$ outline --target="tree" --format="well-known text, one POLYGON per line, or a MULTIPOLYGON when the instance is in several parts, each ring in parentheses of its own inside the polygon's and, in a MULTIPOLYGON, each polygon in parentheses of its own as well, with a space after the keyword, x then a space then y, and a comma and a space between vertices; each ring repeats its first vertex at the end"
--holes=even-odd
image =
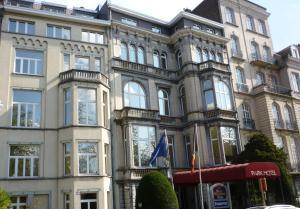
POLYGON ((155 171, 147 174, 142 178, 138 188, 136 202, 136 207, 140 209, 177 209, 180 207, 179 206, 176 194, 167 178, 162 173, 155 171))
POLYGON ((6 209, 10 206, 11 202, 10 198, 7 192, 4 190, 0 188, 0 209, 6 209))
MULTIPOLYGON (((282 149, 277 148, 269 138, 260 132, 259 134, 255 134, 251 137, 249 141, 245 146, 245 150, 239 154, 235 160, 235 163, 258 162, 265 162, 263 161, 275 162, 278 166, 280 170, 281 174, 281 178, 283 190, 284 202, 286 203, 295 204, 296 198, 291 175, 289 173, 287 162, 287 156, 282 149)), ((269 180, 270 184, 269 183, 270 190, 273 189, 275 193, 278 202, 282 195, 279 185, 271 184, 271 180, 269 180)))

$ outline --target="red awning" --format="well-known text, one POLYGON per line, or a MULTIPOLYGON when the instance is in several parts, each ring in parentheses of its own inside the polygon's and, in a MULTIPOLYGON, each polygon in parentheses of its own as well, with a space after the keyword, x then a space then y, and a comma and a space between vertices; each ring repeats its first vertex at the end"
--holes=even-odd
MULTIPOLYGON (((253 162, 251 163, 228 165, 215 167, 205 168, 201 169, 201 175, 203 183, 224 182, 228 182, 244 180, 251 179, 256 179, 264 177, 272 178, 280 176, 280 171, 278 167, 275 163, 269 162, 253 162)), ((184 171, 175 173, 173 177, 174 184, 195 184, 199 183, 199 170, 198 170, 194 172, 188 171, 184 171)))

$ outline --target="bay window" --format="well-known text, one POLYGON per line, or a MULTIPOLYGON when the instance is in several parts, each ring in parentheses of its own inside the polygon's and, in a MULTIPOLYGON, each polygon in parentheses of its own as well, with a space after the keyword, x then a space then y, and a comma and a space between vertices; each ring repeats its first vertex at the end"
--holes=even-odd
POLYGON ((97 143, 80 142, 79 144, 78 142, 78 158, 79 156, 78 164, 79 174, 92 175, 94 175, 98 173, 98 168, 97 149, 97 143))
POLYGON ((159 58, 159 54, 158 51, 154 51, 153 54, 153 66, 157 68, 161 67, 160 66, 159 58))
POLYGON ((232 106, 231 95, 230 90, 228 86, 224 81, 218 80, 215 83, 215 91, 216 97, 217 107, 224 110, 232 110, 232 106))
POLYGON ((64 175, 70 175, 71 173, 71 154, 72 144, 70 143, 65 143, 63 144, 64 152, 64 175))
POLYGON ((202 50, 200 48, 196 48, 195 57, 195 62, 197 63, 201 63, 202 61, 202 50))
POLYGON ((39 51, 29 50, 20 49, 16 49, 15 69, 15 73, 21 74, 34 75, 42 75, 43 73, 43 67, 44 63, 43 58, 43 52, 39 51))
POLYGON ((231 127, 221 127, 221 134, 224 150, 225 157, 226 163, 231 163, 234 158, 237 154, 237 143, 235 129, 231 127))
POLYGON ((222 162, 221 153, 221 149, 218 138, 218 131, 217 127, 210 127, 209 131, 210 133, 210 137, 212 148, 213 160, 215 165, 220 165, 222 162))
POLYGON ((153 152, 156 145, 155 136, 155 128, 151 126, 147 126, 133 125, 132 128, 132 134, 133 154, 133 162, 134 166, 139 167, 148 167, 149 165, 149 161, 151 157, 152 152, 153 152))
POLYGON ((72 122, 72 102, 71 97, 72 99, 71 92, 71 88, 68 88, 64 89, 64 125, 70 125, 72 122))
POLYGON ((64 66, 63 67, 64 71, 66 71, 70 70, 70 54, 64 54, 64 58, 63 56, 64 62, 64 66))
POLYGON ((203 84, 204 91, 204 95, 205 101, 206 110, 210 110, 215 108, 215 103, 214 99, 213 86, 211 80, 205 80, 203 84))
POLYGON ((97 121, 96 100, 96 90, 94 89, 82 88, 78 88, 78 123, 81 125, 96 125, 97 121))

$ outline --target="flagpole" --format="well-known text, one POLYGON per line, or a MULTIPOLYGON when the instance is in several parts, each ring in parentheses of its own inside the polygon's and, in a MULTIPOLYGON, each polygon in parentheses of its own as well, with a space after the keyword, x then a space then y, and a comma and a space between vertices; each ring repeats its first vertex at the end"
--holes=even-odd
POLYGON ((167 146, 167 151, 169 160, 168 165, 169 165, 168 168, 168 172, 170 172, 170 178, 173 189, 174 190, 173 174, 172 172, 171 159, 169 149, 169 145, 168 141, 167 132, 165 128, 165 142, 167 146))
POLYGON ((196 123, 195 124, 196 140, 197 147, 198 151, 197 149, 198 161, 198 171, 199 175, 200 191, 201 205, 201 209, 204 209, 204 204, 203 193, 202 182, 201 167, 200 157, 199 148, 200 148, 198 142, 198 127, 196 123))

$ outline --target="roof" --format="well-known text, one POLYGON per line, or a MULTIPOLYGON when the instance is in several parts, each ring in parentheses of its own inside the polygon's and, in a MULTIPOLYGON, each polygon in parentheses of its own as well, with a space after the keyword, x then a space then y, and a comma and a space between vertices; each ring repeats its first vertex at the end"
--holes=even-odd
MULTIPOLYGON (((224 182, 240 181, 243 180, 256 179, 264 177, 272 178, 281 176, 280 171, 278 167, 275 163, 271 162, 254 162, 250 163, 239 164, 220 166, 201 169, 201 177, 203 183, 224 182)), ((199 170, 195 171, 196 172, 188 171, 178 172, 174 174, 173 179, 175 184, 198 184, 200 181, 199 174, 199 170)))

